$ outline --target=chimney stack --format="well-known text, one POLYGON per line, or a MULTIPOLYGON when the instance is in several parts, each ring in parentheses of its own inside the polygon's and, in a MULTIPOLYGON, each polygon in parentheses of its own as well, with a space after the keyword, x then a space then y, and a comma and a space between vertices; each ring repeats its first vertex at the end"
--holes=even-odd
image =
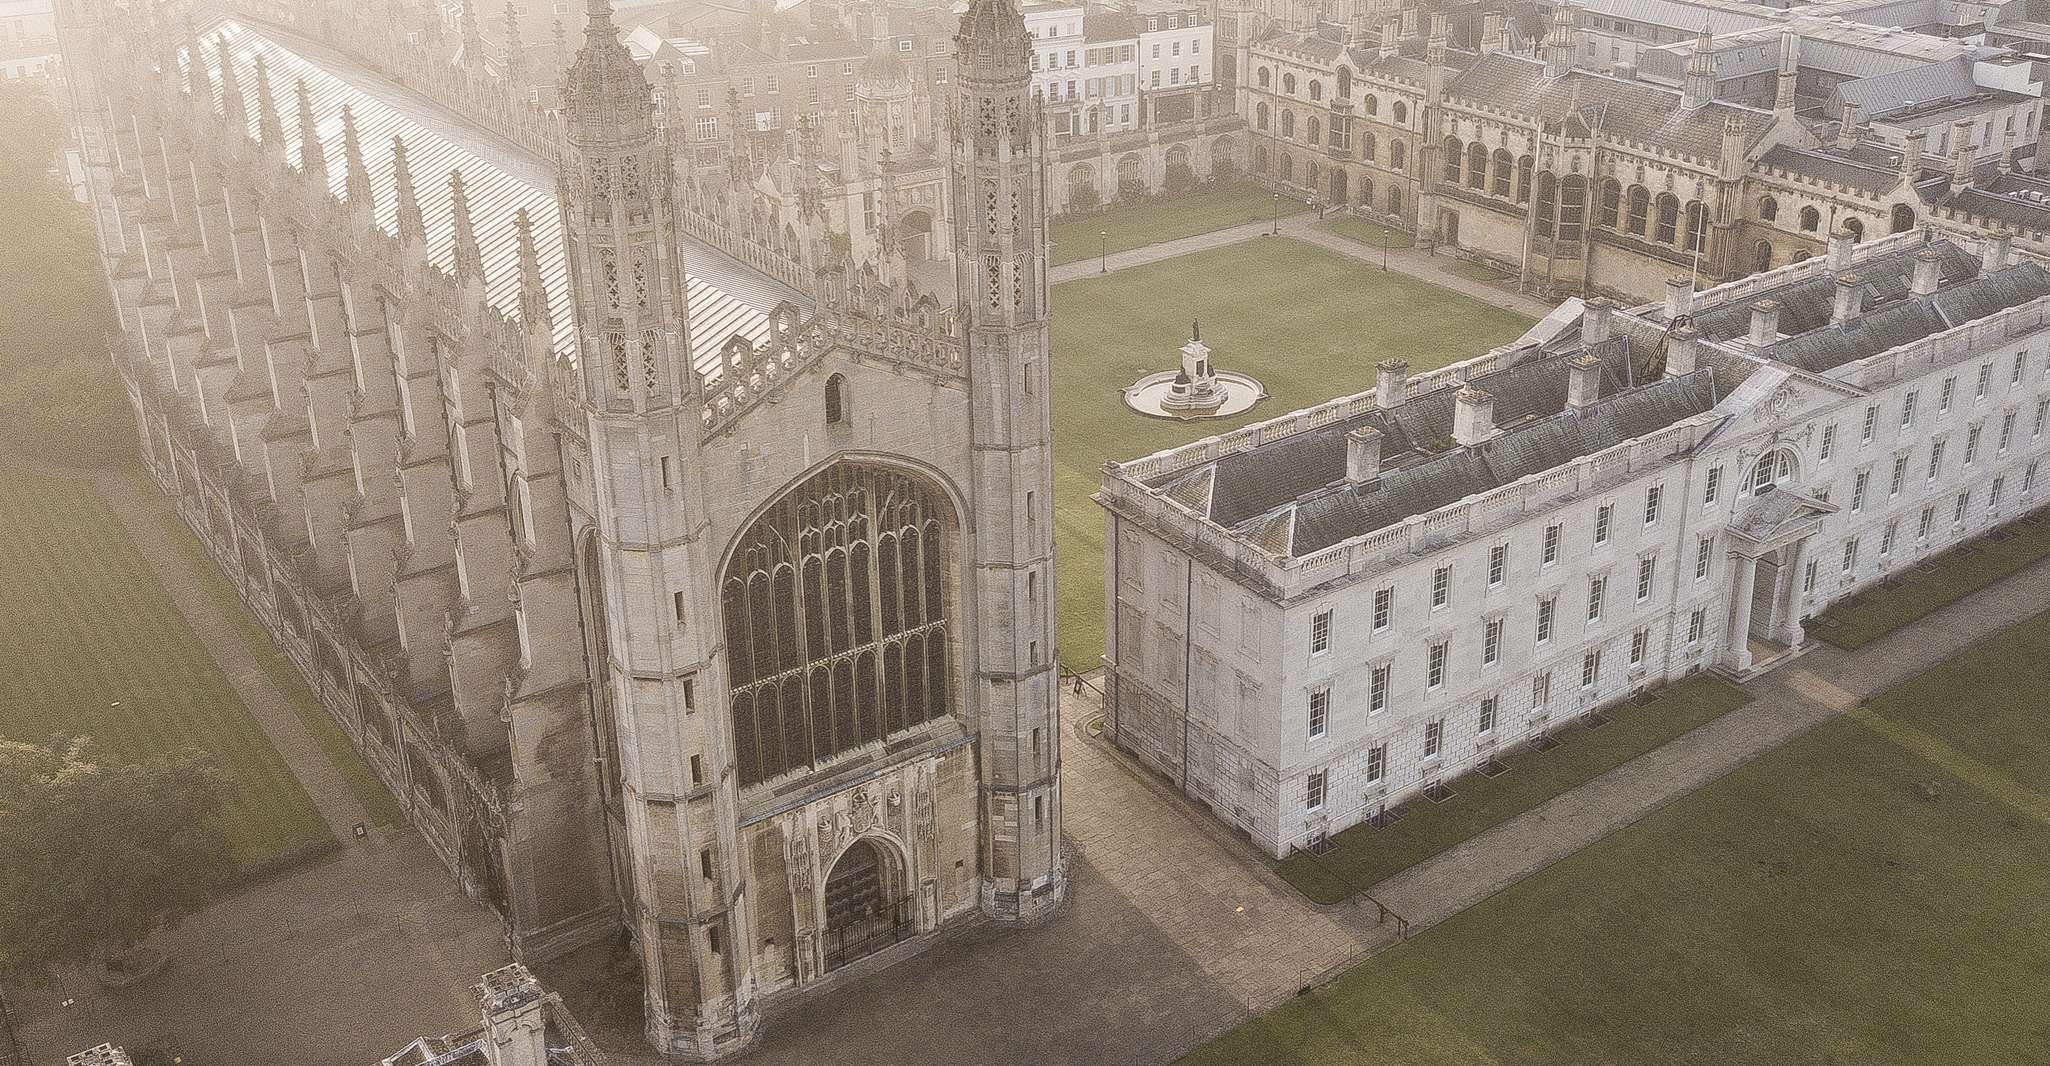
POLYGON ((1953 146, 1955 150, 1952 174, 1952 185, 1962 187, 1971 185, 1976 155, 1972 134, 1974 124, 1970 121, 1959 121, 1953 124, 1953 146))
POLYGON ((1415 7, 1404 7, 1400 12, 1400 38, 1407 39, 1417 36, 1419 31, 1418 12, 1415 7))
POLYGON ((1387 359, 1377 363, 1376 407, 1387 410, 1400 407, 1406 398, 1408 362, 1398 359, 1387 359))
POLYGON ((1600 359, 1589 352, 1584 351, 1568 360, 1568 381, 1567 404, 1570 409, 1583 412, 1589 408, 1599 399, 1602 364, 1600 359))
POLYGON ((1980 240, 1981 266, 1985 273, 1994 273, 2006 269, 2010 263, 2012 238, 2010 234, 2004 231, 1998 231, 1980 240))
POLYGON ((478 986, 486 1041, 487 1058, 491 1066, 548 1066, 545 1027, 543 993, 538 982, 524 966, 516 963, 484 975, 478 986))
POLYGON ((1751 306, 1752 311, 1749 340, 1753 348, 1764 348, 1776 342, 1779 338, 1778 325, 1780 306, 1776 300, 1768 298, 1754 302, 1751 306))
POLYGON ((1491 394, 1469 384, 1458 392, 1455 403, 1454 439, 1460 446, 1473 447, 1496 435, 1493 416, 1493 399, 1491 394))
POLYGON ((1693 373, 1697 369, 1699 332, 1691 326, 1681 326, 1669 332, 1664 369, 1664 377, 1678 377, 1693 373))
POLYGON ((1839 229, 1831 232, 1828 243, 1827 268, 1832 273, 1840 273, 1850 268, 1857 239, 1847 230, 1839 229))
POLYGON ((1674 276, 1668 279, 1665 285, 1665 306, 1668 322, 1682 315, 1690 314, 1694 297, 1693 278, 1689 276, 1674 276))
POLYGON ((1915 296, 1930 296, 1937 292, 1941 279, 1943 258, 1941 253, 1932 248, 1926 247, 1914 255, 1911 291, 1915 296))
POLYGON ((1857 106, 1852 103, 1846 103, 1842 106, 1839 129, 1835 139, 1836 148, 1849 149, 1857 142, 1857 106))
POLYGON ((1361 485, 1375 480, 1379 477, 1383 434, 1371 426, 1362 426, 1347 433, 1347 459, 1346 482, 1351 485, 1361 485))
POLYGON ((1918 129, 1909 132, 1905 138, 1905 144, 1901 159, 1901 172, 1908 180, 1913 181, 1918 175, 1921 167, 1926 135, 1924 131, 1918 129))
POLYGON ((1395 57, 1399 52, 1399 24, 1393 20, 1382 22, 1379 53, 1381 58, 1386 59, 1395 57))
POLYGON ((1485 55, 1499 54, 1507 51, 1507 41, 1504 15, 1498 12, 1489 12, 1483 15, 1483 27, 1479 47, 1480 52, 1485 55))
POLYGON ((1591 347, 1609 339, 1614 303, 1605 298, 1598 296, 1585 300, 1582 321, 1581 338, 1583 345, 1591 347))
POLYGON ((1836 275, 1836 290, 1831 322, 1835 326, 1844 326, 1862 313, 1863 289, 1864 282, 1862 276, 1853 272, 1843 272, 1836 275))

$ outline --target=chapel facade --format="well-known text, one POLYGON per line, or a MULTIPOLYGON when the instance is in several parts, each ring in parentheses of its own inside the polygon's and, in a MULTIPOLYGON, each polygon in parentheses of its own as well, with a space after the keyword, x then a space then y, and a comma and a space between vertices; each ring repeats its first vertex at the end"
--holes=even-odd
POLYGON ((395 64, 371 66, 319 44, 281 8, 79 4, 70 11, 73 97, 90 194, 122 333, 113 340, 149 471, 446 863, 503 917, 516 956, 541 962, 623 931, 643 962, 648 1039, 663 1052, 709 1059, 746 1047, 773 1000, 906 955, 972 916, 1030 922, 1064 898, 1054 651, 1045 147, 1022 19, 1009 0, 978 0, 961 22, 946 173, 958 211, 948 232, 958 298, 952 306, 843 260, 819 265, 800 289, 694 236, 647 78, 620 41, 605 0, 592 0, 585 41, 565 82, 559 154, 439 108, 395 64))

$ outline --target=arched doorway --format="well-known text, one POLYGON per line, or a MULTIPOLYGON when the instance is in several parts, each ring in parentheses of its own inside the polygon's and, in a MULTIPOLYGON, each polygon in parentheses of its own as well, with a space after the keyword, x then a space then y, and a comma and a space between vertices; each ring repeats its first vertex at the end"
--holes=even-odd
POLYGON ((914 262, 932 258, 932 216, 928 211, 921 209, 906 214, 899 228, 901 249, 906 259, 914 262))
POLYGON ((837 860, 825 881, 825 965, 829 972, 904 939, 916 926, 914 902, 905 886, 905 878, 891 851, 864 837, 855 841, 837 860))
POLYGON ((1457 247, 1459 240, 1459 228, 1460 218, 1458 212, 1453 210, 1445 210, 1442 214, 1441 227, 1443 243, 1457 247))
POLYGON ((1330 187, 1329 198, 1332 203, 1342 205, 1348 201, 1348 175, 1344 169, 1334 166, 1330 173, 1330 187))
POLYGON ((1772 246, 1768 241, 1760 240, 1755 245, 1752 268, 1754 272, 1763 272, 1770 269, 1773 250, 1772 246))

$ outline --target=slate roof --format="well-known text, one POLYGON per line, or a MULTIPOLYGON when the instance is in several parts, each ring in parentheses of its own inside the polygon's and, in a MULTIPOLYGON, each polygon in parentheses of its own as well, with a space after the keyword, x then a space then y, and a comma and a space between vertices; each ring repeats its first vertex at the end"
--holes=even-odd
POLYGON ((1566 409, 1566 360, 1583 349, 1574 343, 1557 352, 1529 348, 1520 363, 1470 380, 1492 396, 1499 435, 1475 448, 1455 447, 1451 437, 1458 382, 1410 398, 1392 411, 1371 410, 1352 419, 1303 432, 1154 480, 1151 485, 1268 550, 1286 554, 1307 554, 1656 430, 1712 407, 1721 393, 1717 372, 1707 367, 1684 378, 1636 384, 1632 342, 1618 335, 1598 346, 1603 380, 1600 400, 1586 413, 1566 409), (1361 487, 1345 484, 1347 433, 1363 425, 1382 432, 1382 477, 1361 487))
MULTIPOLYGON (((275 93, 287 160, 298 165, 300 136, 294 83, 306 81, 321 142, 326 146, 330 192, 345 202, 346 174, 341 147, 342 107, 349 106, 371 181, 377 224, 392 235, 398 231, 392 138, 402 137, 426 228, 428 256, 435 262, 452 269, 454 233, 449 171, 460 168, 485 268, 487 302, 507 315, 519 314, 520 281, 512 218, 522 208, 530 219, 553 324, 556 351, 575 353, 577 330, 551 164, 518 147, 479 130, 434 102, 282 30, 223 17, 201 26, 202 55, 210 70, 218 110, 223 89, 215 40, 225 36, 247 108, 250 137, 261 140, 254 71, 255 57, 262 55, 275 93)), ((705 245, 680 236, 686 268, 690 322, 699 372, 714 380, 722 367, 719 345, 737 331, 758 345, 769 338, 769 314, 783 299, 808 308, 802 295, 705 245)))
POLYGON ((1995 273, 1982 273, 1978 259, 1949 240, 1929 244, 1943 255, 1942 279, 1934 296, 1916 297, 1910 291, 1913 256, 1901 251, 1857 264, 1857 273, 1864 279, 1862 312, 1843 325, 1832 325, 1836 287, 1834 276, 1818 272, 1796 282, 1754 294, 1753 299, 1703 311, 1694 317, 1694 326, 1713 341, 1740 339, 1748 333, 1752 303, 1768 297, 1779 302, 1779 332, 1787 337, 1760 353, 1772 360, 1820 374, 2050 294, 2050 271, 2033 260, 2023 260, 1995 273))
POLYGON ((1965 100, 1979 94, 1981 90, 1973 80, 1970 60, 1960 57, 1839 83, 1830 97, 1828 111, 1831 115, 1840 114, 1843 105, 1849 103, 1859 107, 1860 118, 1868 121, 1892 112, 1939 102, 1965 100))
POLYGON ((1609 135, 1673 150, 1701 159, 1720 158, 1725 119, 1734 117, 1740 123, 1747 149, 1760 141, 1773 123, 1769 113, 1716 100, 1688 111, 1679 106, 1681 95, 1677 90, 1576 69, 1556 77, 1546 78, 1544 63, 1526 57, 1498 54, 1481 56, 1449 84, 1448 93, 1482 105, 1535 115, 1554 124, 1576 111, 1590 125, 1609 135))
POLYGON ((1880 193, 1889 191, 1898 186, 1903 177, 1898 169, 1878 166, 1836 152, 1779 145, 1769 150, 1761 159, 1762 165, 1823 182, 1880 193))

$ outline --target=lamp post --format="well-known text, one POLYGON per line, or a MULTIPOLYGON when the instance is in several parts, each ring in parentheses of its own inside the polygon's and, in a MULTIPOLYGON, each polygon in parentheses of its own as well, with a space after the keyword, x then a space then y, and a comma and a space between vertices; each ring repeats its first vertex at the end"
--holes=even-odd
POLYGON ((1390 243, 1392 234, 1390 228, 1386 225, 1381 225, 1380 241, 1382 253, 1382 260, 1381 267, 1383 272, 1388 271, 1388 259, 1390 243))
POLYGON ((1278 236, 1278 226, 1280 210, 1281 195, 1278 191, 1273 194, 1273 220, 1271 234, 1278 236))
POLYGON ((1099 230, 1100 245, 1099 249, 1100 253, 1100 273, 1107 274, 1107 230, 1099 230))

